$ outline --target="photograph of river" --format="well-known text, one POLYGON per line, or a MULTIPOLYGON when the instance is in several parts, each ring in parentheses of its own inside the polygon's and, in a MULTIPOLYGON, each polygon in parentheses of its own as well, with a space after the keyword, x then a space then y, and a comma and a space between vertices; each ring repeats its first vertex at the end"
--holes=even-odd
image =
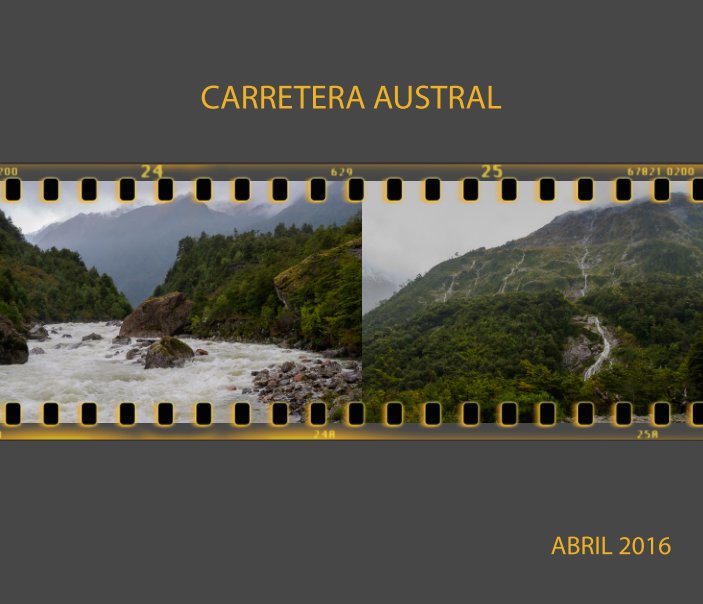
POLYGON ((22 422, 40 422, 42 402, 59 402, 61 423, 77 422, 80 402, 98 403, 98 423, 115 423, 118 403, 135 402, 138 422, 153 422, 156 403, 173 402, 176 422, 193 422, 193 406, 200 401, 212 403, 214 422, 231 422, 233 402, 250 402, 253 422, 268 422, 270 404, 276 400, 289 403, 290 421, 305 421, 307 402, 325 401, 331 422, 340 419, 344 402, 361 399, 361 217, 358 207, 343 200, 341 184, 330 183, 325 205, 308 203, 303 182, 290 182, 288 202, 269 204, 267 182, 251 183, 251 202, 234 204, 229 199, 230 182, 213 183, 213 202, 194 203, 191 182, 176 183, 173 202, 155 203, 151 183, 139 183, 136 201, 126 205, 115 200, 115 183, 103 182, 98 200, 88 205, 77 200, 78 183, 62 183, 62 199, 53 205, 40 202, 38 183, 24 183, 22 201, 0 205, 0 403, 15 401, 22 404, 22 422))
POLYGON ((213 422, 230 422, 233 401, 245 401, 251 404, 253 422, 268 422, 268 408, 254 392, 254 374, 264 368, 289 362, 311 367, 326 360, 322 355, 308 351, 286 349, 276 345, 203 340, 184 336, 180 339, 192 349, 209 353, 194 356, 192 361, 177 369, 161 368, 145 371, 144 362, 125 359, 132 346, 112 343, 119 333, 119 327, 111 324, 86 322, 49 324, 45 326, 52 338, 32 345, 28 362, 20 365, 0 366, 0 377, 4 399, 23 401, 23 422, 38 423, 40 403, 44 401, 62 401, 61 422, 76 423, 79 401, 98 401, 98 423, 111 423, 115 421, 116 405, 123 401, 147 402, 136 407, 138 422, 154 422, 153 402, 166 401, 173 402, 176 422, 192 422, 194 402, 205 401, 213 404, 213 422))
POLYGON ((646 421, 649 405, 661 400, 672 403, 673 421, 684 421, 685 404, 703 398, 703 210, 688 198, 685 182, 673 183, 669 203, 652 203, 649 182, 633 182, 633 202, 613 203, 611 182, 595 182, 593 202, 577 202, 573 182, 557 182, 555 202, 536 201, 537 182, 520 182, 517 202, 500 202, 495 182, 482 182, 479 202, 461 203, 457 183, 444 183, 444 202, 431 205, 420 200, 421 183, 406 183, 403 204, 371 203, 364 204, 363 315, 364 398, 370 416, 380 418, 384 401, 403 401, 407 421, 419 421, 421 404, 435 400, 443 404, 445 421, 455 421, 462 402, 475 401, 481 405, 483 422, 495 421, 499 402, 517 402, 520 422, 533 422, 535 403, 550 401, 557 403, 557 421, 571 421, 573 404, 586 400, 594 403, 597 421, 607 421, 614 402, 631 402, 637 421, 646 421))

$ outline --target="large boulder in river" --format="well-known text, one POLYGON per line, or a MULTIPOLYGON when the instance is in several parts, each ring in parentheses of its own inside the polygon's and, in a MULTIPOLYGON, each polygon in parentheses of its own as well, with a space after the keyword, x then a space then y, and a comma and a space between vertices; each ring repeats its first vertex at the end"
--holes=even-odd
POLYGON ((162 296, 147 299, 143 302, 129 315, 124 319, 118 337, 151 337, 172 336, 182 331, 185 326, 193 303, 181 292, 173 292, 162 296))
POLYGON ((15 328, 11 321, 0 314, 0 364, 4 365, 13 364, 22 364, 27 362, 29 354, 27 343, 25 339, 15 328))
POLYGON ((145 359, 145 369, 156 368, 164 368, 183 367, 187 361, 193 360, 194 354, 193 350, 186 344, 177 338, 170 336, 165 336, 150 346, 147 351, 145 359))

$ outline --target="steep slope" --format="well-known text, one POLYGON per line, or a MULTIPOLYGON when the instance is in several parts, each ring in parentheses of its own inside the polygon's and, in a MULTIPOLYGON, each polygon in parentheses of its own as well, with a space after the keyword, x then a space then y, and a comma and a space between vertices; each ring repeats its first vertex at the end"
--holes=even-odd
POLYGON ((439 264, 404 288, 389 300, 365 316, 365 328, 373 329, 385 325, 398 323, 427 305, 453 297, 559 290, 569 299, 577 299, 597 289, 630 281, 639 281, 657 274, 695 276, 703 274, 703 211, 680 195, 675 195, 669 204, 642 203, 566 213, 528 236, 493 249, 481 248, 439 264))
MULTIPOLYGON (((410 403, 410 418, 417 417, 418 404, 427 400, 442 400, 450 413, 463 400, 480 400, 487 409, 486 419, 490 421, 492 408, 503 399, 526 403, 552 399, 559 403, 562 416, 576 400, 592 400, 603 411, 616 400, 633 401, 637 411, 644 414, 649 403, 663 399, 678 404, 703 396, 702 349, 703 342, 703 209, 678 197, 667 207, 647 203, 566 214, 525 238, 491 250, 481 249, 437 265, 364 317, 364 398, 376 415, 383 400, 402 400, 410 403)), ((531 406, 526 404, 522 420, 531 421, 531 406)))
POLYGON ((54 248, 44 251, 26 242, 20 232, 0 210, 0 315, 6 316, 19 328, 34 321, 96 320, 122 318, 132 309, 123 295, 118 292, 111 278, 106 275, 100 275, 95 268, 88 269, 77 253, 64 249, 58 250, 54 248))
POLYGON ((327 348, 342 348, 352 355, 359 355, 361 351, 361 302, 360 298, 361 282, 361 237, 357 236, 336 247, 314 253, 281 273, 274 278, 274 286, 278 297, 285 309, 294 313, 300 317, 300 333, 307 346, 319 350, 327 348))
POLYGON ((376 416, 381 403, 390 400, 400 400, 410 404, 409 419, 418 419, 413 409, 426 400, 441 400, 449 412, 463 400, 480 400, 484 406, 497 404, 501 400, 525 400, 524 394, 537 394, 537 400, 549 398, 546 385, 535 383, 524 389, 526 374, 537 369, 549 382, 549 391, 552 396, 564 395, 572 389, 571 375, 562 369, 561 355, 568 338, 578 336, 581 331, 571 321, 576 314, 570 304, 555 291, 548 294, 508 294, 498 297, 456 298, 429 306, 398 328, 385 328, 363 343, 364 375, 364 399, 376 416))
POLYGON ((230 237, 201 235, 198 239, 186 238, 180 241, 178 255, 163 284, 156 289, 155 295, 181 290, 194 301, 189 328, 192 333, 205 337, 216 336, 254 341, 272 341, 316 349, 343 347, 351 354, 358 354, 361 340, 361 264, 360 251, 361 219, 357 215, 345 225, 313 228, 308 225, 302 228, 279 225, 272 233, 245 232, 230 237))

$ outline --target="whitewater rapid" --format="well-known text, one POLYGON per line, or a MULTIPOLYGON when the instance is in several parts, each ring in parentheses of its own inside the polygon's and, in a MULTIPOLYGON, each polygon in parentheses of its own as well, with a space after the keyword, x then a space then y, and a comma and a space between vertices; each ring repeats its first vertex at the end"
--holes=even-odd
POLYGON ((125 401, 137 403, 137 422, 153 423, 155 402, 168 401, 174 404, 176 422, 192 422, 194 403, 204 401, 213 403, 213 422, 231 422, 231 404, 236 401, 247 401, 252 404, 252 422, 267 422, 267 408, 252 394, 242 394, 242 389, 252 386, 252 371, 290 360, 323 358, 316 354, 300 350, 284 349, 274 345, 221 342, 182 337, 192 349, 201 348, 208 351, 208 356, 198 356, 183 368, 146 370, 143 365, 125 359, 125 355, 135 344, 114 346, 111 341, 119 333, 119 327, 98 323, 63 323, 45 325, 51 338, 43 342, 28 340, 29 349, 42 348, 46 354, 30 354, 28 363, 20 365, 0 365, 0 402, 17 401, 22 403, 22 421, 28 423, 39 422, 41 402, 54 401, 60 403, 60 419, 63 424, 77 422, 79 402, 98 402, 98 423, 115 423, 117 403, 125 401), (102 336, 102 340, 86 341, 76 348, 69 348, 91 332, 102 336), (66 333, 72 338, 62 338, 66 333))

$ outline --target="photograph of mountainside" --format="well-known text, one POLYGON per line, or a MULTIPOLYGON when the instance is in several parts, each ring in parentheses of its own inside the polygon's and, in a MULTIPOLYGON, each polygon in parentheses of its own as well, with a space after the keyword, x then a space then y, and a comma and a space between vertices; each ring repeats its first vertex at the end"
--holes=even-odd
POLYGON ((331 183, 326 204, 311 204, 302 196, 302 183, 291 183, 291 190, 300 192, 286 204, 270 204, 263 195, 247 204, 195 203, 186 190, 170 204, 139 203, 122 208, 108 198, 87 206, 62 199, 60 210, 31 198, 0 208, 0 399, 23 402, 23 422, 38 422, 42 401, 59 401, 62 422, 76 422, 79 402, 99 402, 99 422, 114 423, 116 402, 137 402, 138 422, 153 422, 153 405, 160 400, 174 402, 176 422, 191 422, 195 402, 212 402, 214 422, 232 422, 231 407, 234 401, 250 402, 253 422, 268 421, 270 402, 288 401, 294 421, 304 421, 304 404, 313 400, 327 401, 331 419, 339 419, 344 401, 361 399, 361 218, 359 208, 342 200, 341 187, 331 183), (45 207, 51 218, 40 216, 45 207))
POLYGON ((455 421, 457 406, 463 401, 478 401, 482 407, 482 421, 495 421, 495 406, 502 401, 517 401, 522 421, 533 421, 533 402, 556 401, 561 421, 569 417, 575 401, 593 401, 600 416, 605 416, 615 401, 632 401, 636 415, 645 415, 649 404, 662 400, 672 402, 674 414, 680 414, 685 403, 703 398, 703 210, 681 193, 674 193, 669 203, 659 205, 643 199, 625 205, 613 204, 605 194, 593 205, 576 204, 567 189, 563 199, 551 205, 522 199, 515 205, 501 204, 487 194, 477 205, 429 207, 411 199, 404 208, 408 227, 425 212, 425 233, 420 235, 398 223, 401 215, 380 203, 364 205, 364 288, 370 270, 398 275, 399 289, 366 311, 363 318, 364 400, 378 421, 382 402, 397 400, 406 403, 406 419, 418 422, 419 403, 439 400, 445 408, 445 421, 455 421), (418 249, 418 238, 460 250, 436 259, 438 252, 431 244, 418 249), (407 274, 424 261, 432 263, 411 279, 407 274), (381 231, 386 237, 377 251, 373 241, 381 231), (405 258, 414 240, 414 258, 405 258))

